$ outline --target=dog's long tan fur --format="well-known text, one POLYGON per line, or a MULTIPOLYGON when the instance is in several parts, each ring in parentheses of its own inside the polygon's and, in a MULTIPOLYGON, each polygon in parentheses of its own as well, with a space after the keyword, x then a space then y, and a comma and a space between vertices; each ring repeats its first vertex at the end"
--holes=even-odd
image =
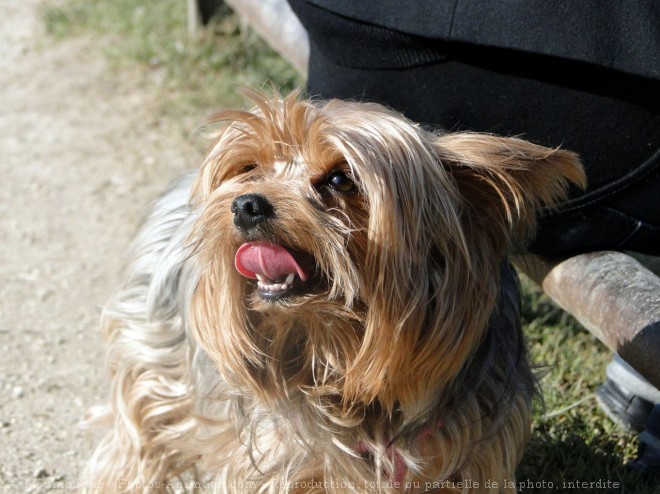
POLYGON ((185 177, 159 200, 136 240, 128 280, 103 313, 112 386, 110 405, 102 414, 114 424, 97 449, 85 476, 92 490, 164 490, 167 481, 196 468, 211 475, 219 492, 416 492, 435 489, 441 492, 508 492, 529 431, 530 405, 536 387, 520 332, 517 280, 505 257, 533 234, 538 212, 563 200, 569 182, 583 185, 584 175, 575 154, 547 149, 518 139, 466 133, 437 135, 378 105, 337 101, 321 102, 300 101, 295 93, 281 101, 254 94, 255 110, 220 112, 214 120, 226 122, 198 175, 185 177), (237 248, 247 240, 263 240, 307 253, 314 259, 314 278, 302 292, 272 302, 258 297, 254 282, 240 275, 234 265, 237 248), (264 196, 276 212, 266 225, 248 233, 235 227, 232 201, 247 193, 264 196), (355 183, 350 193, 329 187, 327 177, 340 170, 355 183))

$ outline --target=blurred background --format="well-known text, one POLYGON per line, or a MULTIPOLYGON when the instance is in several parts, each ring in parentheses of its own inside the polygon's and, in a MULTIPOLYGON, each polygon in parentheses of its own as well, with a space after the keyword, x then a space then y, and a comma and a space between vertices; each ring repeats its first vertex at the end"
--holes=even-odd
MULTIPOLYGON (((124 252, 148 204, 179 174, 200 164, 207 143, 197 130, 207 116, 219 108, 245 105, 240 88, 276 87, 284 94, 304 84, 304 79, 221 1, 209 1, 208 24, 191 29, 185 0, 0 0, 0 169, 1 173, 0 228, 3 250, 0 265, 0 488, 5 492, 38 492, 75 489, 76 479, 98 433, 77 427, 87 408, 102 401, 105 394, 102 341, 97 322, 101 307, 120 279, 124 252)), ((617 428, 597 407, 594 390, 603 381, 611 353, 575 321, 553 305, 531 282, 524 280, 523 316, 532 357, 543 377, 544 403, 537 403, 533 435, 517 475, 523 492, 556 492, 643 493, 660 492, 653 482, 623 467, 636 454, 636 437, 617 428), (571 488, 569 482, 593 482, 618 481, 618 487, 571 488)))

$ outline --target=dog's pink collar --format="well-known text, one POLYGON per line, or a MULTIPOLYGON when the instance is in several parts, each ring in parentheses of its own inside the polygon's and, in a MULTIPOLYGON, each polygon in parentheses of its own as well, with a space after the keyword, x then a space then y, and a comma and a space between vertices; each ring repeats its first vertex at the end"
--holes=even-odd
MULTIPOLYGON (((386 454, 392 459, 394 470, 390 479, 395 484, 401 485, 405 478, 408 468, 403 457, 396 447, 392 443, 386 450, 386 454)), ((422 442, 426 440, 432 435, 433 431, 432 426, 426 426, 417 434, 416 439, 418 442, 422 442)), ((361 441, 356 444, 354 451, 360 455, 369 454, 374 454, 374 451, 365 443, 361 441)), ((439 429, 442 425, 442 423, 439 421, 437 425, 439 429)))
MULTIPOLYGON (((403 481, 407 472, 407 467, 403 458, 397 449, 394 445, 387 447, 386 454, 391 457, 394 465, 394 470, 391 479, 395 484, 401 484, 403 481)), ((359 442, 355 447, 355 452, 362 456, 365 454, 374 454, 373 450, 364 442, 359 442)))

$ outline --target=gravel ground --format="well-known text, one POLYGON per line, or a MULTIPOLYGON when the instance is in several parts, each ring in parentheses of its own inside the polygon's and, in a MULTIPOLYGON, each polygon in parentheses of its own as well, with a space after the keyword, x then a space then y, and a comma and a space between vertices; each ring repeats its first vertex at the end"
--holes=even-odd
POLYGON ((98 323, 100 308, 118 282, 126 247, 147 204, 178 174, 199 162, 199 147, 171 117, 163 117, 153 96, 158 79, 136 73, 111 71, 105 63, 100 40, 86 39, 54 43, 45 36, 38 13, 40 0, 0 0, 0 178, 0 231, 2 250, 0 263, 0 492, 38 492, 74 489, 78 474, 93 445, 93 434, 77 427, 88 407, 104 399, 103 353, 98 323))

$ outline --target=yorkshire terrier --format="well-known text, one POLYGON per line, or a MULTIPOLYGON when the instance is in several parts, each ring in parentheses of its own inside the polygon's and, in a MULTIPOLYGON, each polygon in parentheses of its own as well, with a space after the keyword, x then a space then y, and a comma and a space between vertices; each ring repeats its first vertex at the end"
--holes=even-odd
POLYGON ((86 472, 92 491, 160 491, 189 484, 172 482, 194 472, 205 472, 218 492, 513 492, 516 468, 530 430, 530 406, 537 389, 521 332, 518 280, 506 257, 533 236, 537 214, 562 202, 571 183, 583 185, 585 177, 577 156, 565 150, 549 149, 518 139, 471 133, 434 133, 379 105, 333 100, 325 102, 301 100, 296 93, 281 99, 254 94, 254 110, 218 112, 213 121, 223 122, 209 154, 197 174, 185 176, 158 200, 135 241, 126 282, 104 311, 104 330, 108 343, 107 364, 112 378, 110 404, 103 413, 113 426, 97 448, 86 472))

